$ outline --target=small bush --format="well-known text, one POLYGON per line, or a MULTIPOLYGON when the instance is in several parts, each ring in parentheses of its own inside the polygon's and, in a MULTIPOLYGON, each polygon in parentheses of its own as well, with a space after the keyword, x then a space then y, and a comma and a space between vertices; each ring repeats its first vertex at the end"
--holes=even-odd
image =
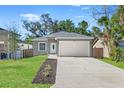
POLYGON ((116 61, 117 62, 123 62, 124 60, 124 49, 120 48, 115 48, 113 51, 112 60, 116 61))
POLYGON ((49 77, 50 74, 52 70, 52 67, 50 65, 46 65, 44 69, 43 76, 45 77, 49 77))

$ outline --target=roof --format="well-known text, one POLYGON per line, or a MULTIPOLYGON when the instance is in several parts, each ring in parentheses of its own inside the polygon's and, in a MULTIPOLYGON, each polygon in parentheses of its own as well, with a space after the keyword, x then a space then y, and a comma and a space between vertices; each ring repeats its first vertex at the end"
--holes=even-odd
POLYGON ((37 37, 39 38, 35 38, 31 41, 47 41, 47 38, 45 37, 37 37))
POLYGON ((2 30, 6 31, 8 30, 2 29, 4 28, 0 28, 0 30, 2 30))
MULTIPOLYGON (((2 28, 0 28, 0 31, 2 31, 6 33, 13 33, 15 32, 12 32, 2 28)), ((19 34, 15 33, 15 34, 19 36, 22 36, 19 34)))
POLYGON ((59 32, 53 33, 49 35, 46 36, 49 37, 88 37, 90 36, 83 35, 76 33, 72 32, 60 31, 59 32))
POLYGON ((120 41, 119 39, 119 42, 124 42, 124 38, 123 37, 120 41))
POLYGON ((78 34, 79 33, 70 32, 62 31, 58 31, 60 32, 53 33, 49 35, 48 35, 45 37, 41 37, 33 39, 33 41, 46 41, 48 37, 49 38, 62 39, 89 39, 89 40, 94 38, 89 36, 78 34))

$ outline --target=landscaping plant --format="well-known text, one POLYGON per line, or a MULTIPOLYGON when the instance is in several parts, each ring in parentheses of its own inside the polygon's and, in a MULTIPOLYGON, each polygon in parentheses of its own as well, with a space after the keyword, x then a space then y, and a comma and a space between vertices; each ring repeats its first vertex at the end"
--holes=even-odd
POLYGON ((118 62, 124 62, 124 49, 118 47, 114 49, 113 52, 112 60, 118 62))

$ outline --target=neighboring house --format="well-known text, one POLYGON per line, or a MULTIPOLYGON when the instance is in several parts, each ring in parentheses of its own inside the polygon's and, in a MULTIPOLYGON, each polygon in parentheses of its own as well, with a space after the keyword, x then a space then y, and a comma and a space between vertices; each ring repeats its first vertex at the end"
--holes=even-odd
POLYGON ((67 56, 69 57, 73 57, 77 56, 82 57, 82 56, 84 57, 88 57, 92 56, 92 44, 91 46, 93 38, 93 37, 83 35, 71 32, 60 31, 60 32, 53 33, 44 37, 41 37, 33 39, 33 51, 34 55, 45 54, 54 54, 58 56, 67 57, 67 56))
POLYGON ((9 32, 7 30, 0 28, 0 59, 7 58, 8 52, 8 50, 9 46, 8 48, 9 41, 8 43, 9 37, 9 32))
MULTIPOLYGON (((12 33, 13 32, 10 32, 2 28, 0 28, 0 59, 11 58, 13 55, 12 56, 13 52, 14 51, 10 51, 10 45, 11 45, 10 41, 10 37, 12 33)), ((19 34, 19 36, 20 36, 20 35, 19 34)))
POLYGON ((108 46, 107 48, 106 43, 105 45, 102 38, 95 38, 93 44, 93 48, 102 48, 103 50, 103 57, 109 57, 108 46))
POLYGON ((24 50, 29 49, 33 49, 33 46, 31 44, 23 43, 25 42, 20 42, 19 44, 18 42, 19 48, 19 50, 24 50))
MULTIPOLYGON (((103 48, 103 57, 109 57, 108 46, 107 48, 106 43, 105 45, 102 38, 96 38, 93 43, 93 48, 103 48)), ((124 48, 124 39, 123 39, 119 41, 119 46, 120 48, 124 48)))
POLYGON ((124 48, 124 39, 123 39, 119 41, 119 46, 120 48, 124 48))

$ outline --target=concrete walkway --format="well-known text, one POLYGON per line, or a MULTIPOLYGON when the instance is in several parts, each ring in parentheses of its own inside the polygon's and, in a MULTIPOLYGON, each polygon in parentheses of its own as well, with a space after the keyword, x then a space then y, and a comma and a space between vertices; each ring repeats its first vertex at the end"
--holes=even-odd
POLYGON ((57 72, 56 79, 56 83, 51 87, 58 88, 90 88, 94 87, 95 88, 102 88, 119 87, 124 87, 124 70, 118 68, 111 65, 98 60, 94 58, 87 58, 69 57, 59 57, 58 59, 57 72))

